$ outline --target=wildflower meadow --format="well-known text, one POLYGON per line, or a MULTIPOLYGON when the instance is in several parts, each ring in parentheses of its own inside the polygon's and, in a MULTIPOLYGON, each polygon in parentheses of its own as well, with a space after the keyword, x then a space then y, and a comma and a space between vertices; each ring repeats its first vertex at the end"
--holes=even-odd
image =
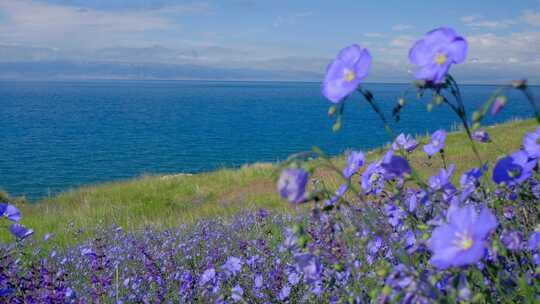
MULTIPOLYGON (((526 80, 514 81, 494 92, 480 109, 467 114, 458 82, 450 73, 451 66, 467 61, 468 41, 450 28, 436 28, 415 42, 409 50, 409 61, 415 67, 414 80, 409 89, 397 98, 393 113, 383 113, 377 103, 376 94, 363 84, 374 60, 368 49, 355 44, 342 49, 328 67, 322 85, 322 93, 329 101, 329 116, 335 117, 334 131, 338 131, 346 121, 345 105, 360 103, 362 109, 375 111, 392 141, 379 159, 369 161, 365 151, 348 151, 346 165, 340 168, 319 148, 293 155, 281 163, 276 186, 284 202, 304 209, 300 215, 279 214, 264 209, 241 212, 231 219, 205 219, 194 224, 163 230, 149 227, 143 231, 130 231, 118 226, 96 227, 92 237, 65 247, 53 246, 55 235, 47 233, 43 239, 35 239, 33 229, 20 224, 23 215, 10 201, 0 205, 5 229, 0 233, 12 234, 12 242, 0 244, 0 302, 7 303, 456 303, 538 303, 540 299, 540 127, 528 131, 519 150, 502 154, 495 163, 486 162, 477 147, 487 145, 500 149, 482 124, 483 118, 499 113, 510 100, 506 96, 511 89, 522 92, 530 103, 532 116, 540 123, 540 113, 526 80), (472 157, 469 169, 455 179, 456 168, 445 152, 449 144, 445 130, 434 131, 427 143, 420 143, 413 135, 396 132, 389 121, 398 121, 408 102, 416 102, 410 93, 433 96, 425 112, 436 106, 454 112, 468 138, 472 157), (424 178, 410 162, 410 155, 419 149, 426 160, 439 159, 442 165, 435 175, 424 178), (321 164, 340 176, 340 186, 334 188, 313 174, 315 169, 304 164, 310 159, 319 159, 321 164)), ((83 234, 77 228, 67 226, 65 233, 77 241, 83 234)))

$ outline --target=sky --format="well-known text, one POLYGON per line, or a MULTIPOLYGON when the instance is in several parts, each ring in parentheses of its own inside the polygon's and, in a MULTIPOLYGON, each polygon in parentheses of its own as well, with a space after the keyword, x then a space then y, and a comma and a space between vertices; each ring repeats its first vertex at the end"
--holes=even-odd
POLYGON ((469 42, 468 62, 454 68, 457 75, 470 82, 499 82, 518 77, 527 77, 536 82, 540 82, 540 0, 498 1, 494 0, 414 1, 376 0, 336 1, 287 1, 229 0, 187 1, 157 0, 153 1, 133 0, 0 0, 0 61, 5 69, 23 62, 38 65, 44 62, 73 62, 90 65, 94 62, 153 66, 188 65, 229 70, 280 71, 277 75, 289 75, 293 78, 316 78, 323 74, 326 66, 341 48, 356 43, 369 49, 374 59, 369 81, 406 81, 413 68, 408 63, 407 54, 411 44, 429 30, 442 26, 452 27, 469 42))

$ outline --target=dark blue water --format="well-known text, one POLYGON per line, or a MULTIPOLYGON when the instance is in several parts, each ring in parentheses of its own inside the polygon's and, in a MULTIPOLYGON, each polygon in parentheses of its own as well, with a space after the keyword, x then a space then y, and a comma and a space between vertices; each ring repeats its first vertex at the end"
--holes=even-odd
MULTIPOLYGON (((310 149, 315 144, 334 155, 348 148, 368 149, 381 145, 389 140, 378 119, 366 103, 357 96, 348 101, 342 132, 334 133, 330 130, 334 120, 326 116, 329 104, 320 94, 320 85, 316 83, 246 82, 114 81, 98 82, 0 82, 0 187, 15 195, 25 195, 34 200, 82 185, 129 178, 149 173, 198 172, 224 167, 232 167, 251 162, 282 160, 292 153, 310 149)), ((397 127, 401 131, 420 134, 440 128, 449 129, 457 120, 447 107, 436 108, 430 114, 426 110, 426 102, 416 101, 412 95, 397 127)), ((368 86, 375 94, 385 112, 389 114, 404 85, 374 84, 368 86)), ((510 103, 492 123, 529 115, 530 111, 526 100, 517 93, 510 95, 510 103)), ((491 86, 462 86, 469 110, 474 109, 496 88, 491 86)))

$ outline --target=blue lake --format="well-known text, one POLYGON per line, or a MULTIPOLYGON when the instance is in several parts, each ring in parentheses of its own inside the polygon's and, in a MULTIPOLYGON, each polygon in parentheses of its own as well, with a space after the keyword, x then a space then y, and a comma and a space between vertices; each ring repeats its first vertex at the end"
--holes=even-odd
MULTIPOLYGON (((0 131, 2 142, 0 153, 0 187, 17 196, 24 195, 34 200, 82 185, 129 178, 148 173, 202 172, 224 167, 235 167, 245 163, 284 160, 289 154, 310 149, 314 144, 331 154, 337 154, 349 148, 366 150, 386 143, 389 139, 376 115, 358 95, 348 99, 342 129, 338 134, 330 131, 334 120, 326 116, 329 104, 320 94, 320 83, 264 82, 152 81, 26 82, 1 81, 0 86, 0 131)), ((449 129, 458 122, 455 116, 447 107, 435 107, 431 113, 426 110, 427 99, 418 101, 412 93, 402 114, 401 121, 394 127, 399 131, 421 135, 439 128, 449 129)), ((389 116, 397 98, 407 85, 366 83, 365 87, 373 91, 384 112, 389 116)), ((509 105, 494 119, 490 117, 488 123, 501 122, 516 117, 529 117, 531 112, 527 101, 517 92, 509 96, 509 105)), ((470 113, 489 97, 495 86, 465 85, 462 90, 470 113)), ((534 87, 536 96, 540 96, 540 88, 534 87)))

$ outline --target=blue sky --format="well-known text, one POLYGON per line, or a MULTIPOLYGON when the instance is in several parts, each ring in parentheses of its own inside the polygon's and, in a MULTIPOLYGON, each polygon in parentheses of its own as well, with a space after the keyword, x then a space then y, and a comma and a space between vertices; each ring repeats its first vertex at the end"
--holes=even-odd
POLYGON ((159 63, 208 65, 229 68, 290 69, 320 73, 339 49, 352 43, 358 43, 370 49, 375 60, 373 78, 381 81, 406 76, 411 68, 407 63, 407 51, 410 45, 427 31, 438 26, 450 26, 468 39, 470 47, 468 65, 455 69, 471 81, 483 78, 487 81, 505 76, 516 77, 519 73, 532 77, 540 75, 540 1, 392 1, 282 1, 230 0, 224 1, 60 0, 0 0, 0 45, 8 46, 11 51, 1 61, 15 62, 23 60, 106 60, 128 62, 146 61, 159 63))

